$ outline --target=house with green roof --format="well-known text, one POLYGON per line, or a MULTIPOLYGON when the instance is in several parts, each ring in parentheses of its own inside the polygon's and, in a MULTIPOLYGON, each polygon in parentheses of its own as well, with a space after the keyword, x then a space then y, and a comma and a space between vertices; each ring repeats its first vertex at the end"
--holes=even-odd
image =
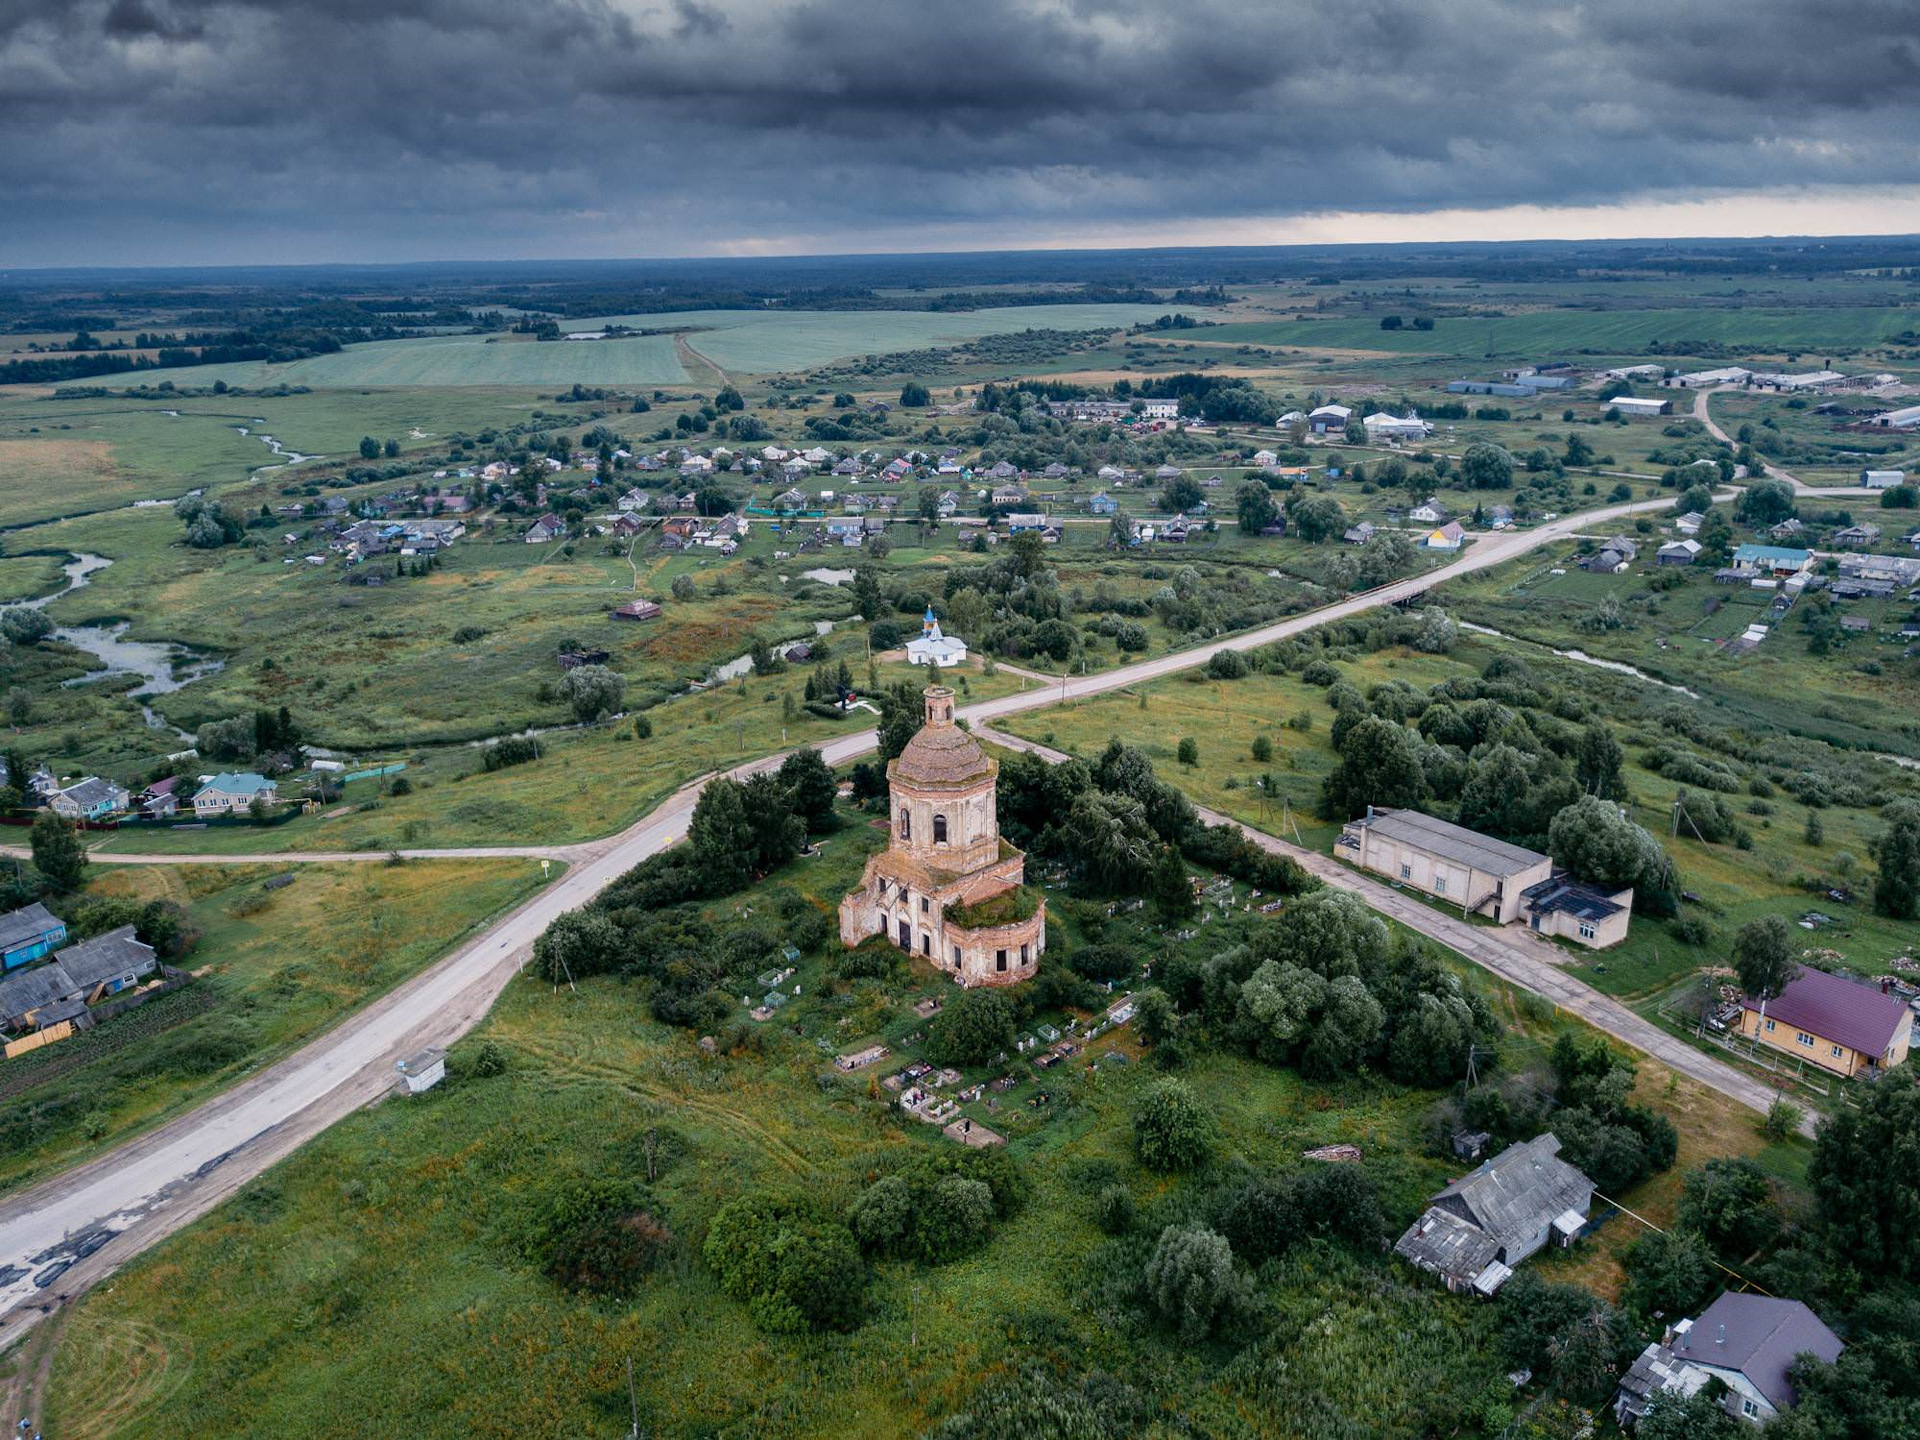
POLYGON ((256 799, 269 806, 278 803, 277 789, 274 782, 254 772, 223 772, 206 781, 193 797, 193 805, 196 816, 204 819, 248 811, 256 799))

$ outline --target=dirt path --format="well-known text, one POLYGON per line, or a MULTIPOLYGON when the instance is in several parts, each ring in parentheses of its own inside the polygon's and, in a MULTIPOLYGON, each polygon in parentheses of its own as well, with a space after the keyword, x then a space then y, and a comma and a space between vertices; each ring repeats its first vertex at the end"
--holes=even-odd
MULTIPOLYGON (((1879 493, 1863 487, 1818 487, 1808 484, 1792 473, 1758 455, 1765 478, 1787 482, 1798 494, 1814 496, 1872 496, 1879 493)), ((1695 391, 1691 414, 1693 418, 1701 422, 1712 437, 1731 447, 1737 447, 1737 442, 1711 417, 1708 399, 1714 394, 1740 393, 1740 386, 1723 386, 1718 388, 1695 391)))

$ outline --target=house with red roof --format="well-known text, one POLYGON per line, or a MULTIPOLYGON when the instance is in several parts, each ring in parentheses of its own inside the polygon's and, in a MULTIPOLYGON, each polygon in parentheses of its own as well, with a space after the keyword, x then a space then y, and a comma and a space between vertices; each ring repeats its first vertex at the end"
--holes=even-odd
POLYGON ((1818 970, 1803 968, 1778 996, 1766 1002, 1763 1018, 1759 1000, 1744 999, 1740 1033, 1784 1054, 1794 1056, 1841 1076, 1901 1065, 1908 1056, 1914 1013, 1898 998, 1874 986, 1818 970))

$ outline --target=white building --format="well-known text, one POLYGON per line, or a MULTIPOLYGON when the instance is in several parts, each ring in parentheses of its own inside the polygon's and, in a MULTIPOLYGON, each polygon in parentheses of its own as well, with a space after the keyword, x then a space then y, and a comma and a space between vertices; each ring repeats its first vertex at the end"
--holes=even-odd
POLYGON ((1432 426, 1418 417, 1417 412, 1403 419, 1380 411, 1365 417, 1362 423, 1369 440, 1376 443, 1409 441, 1416 442, 1424 440, 1431 434, 1432 426))
POLYGON ((1904 470, 1879 470, 1867 469, 1861 473, 1861 484, 1870 489, 1886 489, 1904 484, 1906 479, 1904 470))
POLYGON ((1920 406, 1911 406, 1883 413, 1873 417, 1866 423, 1879 428, 1906 430, 1920 428, 1920 406))
POLYGON ((1178 417, 1178 399, 1160 399, 1141 399, 1142 408, 1141 414, 1144 418, 1152 420, 1171 420, 1178 417))
POLYGON ((446 1051, 436 1048, 429 1048, 395 1063, 399 1078, 399 1087, 409 1094, 418 1094, 438 1084, 445 1076, 446 1051))
POLYGON ((1624 416, 1652 417, 1671 413, 1672 402, 1649 397, 1639 397, 1619 395, 1606 402, 1609 408, 1617 411, 1624 416))
POLYGON ((1745 384, 1752 376, 1752 372, 1741 367, 1726 367, 1717 369, 1677 375, 1667 379, 1662 383, 1669 388, 1698 389, 1727 385, 1745 384))
POLYGON ((909 663, 937 668, 948 668, 961 663, 967 658, 967 645, 962 639, 944 635, 930 604, 923 620, 922 636, 907 643, 906 650, 909 663))

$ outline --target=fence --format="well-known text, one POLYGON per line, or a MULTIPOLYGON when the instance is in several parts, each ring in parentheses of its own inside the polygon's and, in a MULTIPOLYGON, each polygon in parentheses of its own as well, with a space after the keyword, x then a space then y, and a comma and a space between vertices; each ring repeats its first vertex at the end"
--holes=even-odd
POLYGON ((72 1021, 61 1021, 56 1024, 6 1044, 4 1048, 4 1056, 8 1059, 36 1050, 44 1046, 67 1038, 76 1032, 72 1021))

